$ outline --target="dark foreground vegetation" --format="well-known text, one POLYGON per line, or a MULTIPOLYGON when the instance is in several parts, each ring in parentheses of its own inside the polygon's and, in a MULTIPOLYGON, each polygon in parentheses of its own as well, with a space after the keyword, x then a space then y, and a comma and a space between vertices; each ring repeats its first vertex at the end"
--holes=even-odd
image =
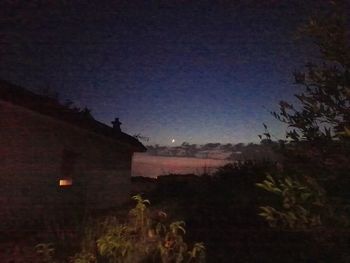
POLYGON ((156 181, 157 186, 155 190, 148 194, 156 206, 185 220, 188 231, 187 237, 191 240, 201 240, 205 244, 208 262, 348 262, 350 258, 349 248, 350 234, 348 227, 347 216, 339 211, 331 213, 331 205, 321 204, 314 204, 319 193, 310 189, 302 201, 299 196, 306 193, 297 188, 307 186, 293 185, 288 190, 284 190, 285 198, 256 186, 256 182, 265 180, 266 173, 276 174, 278 170, 275 165, 267 162, 263 163, 246 162, 241 164, 223 166, 214 176, 167 176, 156 181), (265 204, 270 204, 269 208, 283 212, 288 216, 282 217, 268 218, 262 213, 258 216, 265 204), (321 222, 312 223, 313 217, 317 217, 321 222), (290 207, 286 208, 287 198, 294 199, 289 202, 290 207), (313 205, 323 205, 326 207, 314 209, 313 205), (302 209, 304 214, 298 213, 298 209, 302 209))
POLYGON ((133 184, 137 185, 137 191, 143 191, 142 195, 136 195, 127 207, 96 213, 87 217, 75 218, 76 212, 72 209, 69 217, 63 218, 53 214, 53 223, 43 229, 25 235, 21 232, 12 232, 10 238, 3 238, 1 256, 5 262, 72 262, 76 263, 99 262, 350 262, 348 215, 342 211, 334 211, 335 207, 318 198, 320 193, 309 187, 310 193, 297 188, 306 186, 294 185, 285 191, 285 198, 257 186, 255 182, 263 182, 266 178, 266 174, 278 174, 280 167, 268 162, 247 162, 223 166, 213 175, 167 175, 157 179, 143 178, 133 178, 133 184), (259 216, 262 206, 266 205, 291 217, 276 217, 273 221, 265 215, 259 216), (308 194, 303 202, 300 198, 300 194, 308 194), (314 209, 313 205, 324 205, 324 208, 314 209), (286 207, 286 198, 291 199, 286 207), (306 210, 301 215, 298 209, 306 210), (317 201, 323 204, 313 204, 317 201))

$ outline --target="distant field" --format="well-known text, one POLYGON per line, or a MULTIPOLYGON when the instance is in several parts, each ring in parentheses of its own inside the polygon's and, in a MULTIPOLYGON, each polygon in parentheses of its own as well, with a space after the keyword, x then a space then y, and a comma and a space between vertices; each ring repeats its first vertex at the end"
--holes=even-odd
POLYGON ((172 173, 183 174, 192 173, 197 174, 201 174, 205 171, 212 172, 216 170, 216 168, 228 163, 228 160, 206 159, 197 158, 175 157, 151 156, 146 154, 136 153, 133 158, 132 169, 132 176, 157 177, 158 175, 162 175, 172 173))

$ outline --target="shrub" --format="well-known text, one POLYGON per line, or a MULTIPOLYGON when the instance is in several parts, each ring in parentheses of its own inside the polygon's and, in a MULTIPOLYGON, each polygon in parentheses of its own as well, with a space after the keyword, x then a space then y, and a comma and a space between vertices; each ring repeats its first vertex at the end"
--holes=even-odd
POLYGON ((166 224, 167 215, 161 211, 153 215, 148 207, 150 202, 139 195, 132 197, 136 202, 136 206, 129 213, 129 218, 125 223, 121 223, 114 217, 108 217, 94 225, 88 226, 85 238, 83 239, 81 252, 78 253, 71 258, 71 263, 91 263, 106 262, 110 263, 147 262, 156 262, 169 263, 174 262, 178 263, 185 262, 205 262, 205 248, 203 243, 195 243, 192 248, 184 241, 185 229, 185 224, 182 220, 166 224))
POLYGON ((263 217, 268 222, 271 227, 278 227, 293 229, 303 229, 311 227, 321 226, 322 224, 321 218, 323 213, 327 210, 327 208, 324 190, 313 179, 309 178, 303 182, 297 179, 294 179, 288 176, 284 176, 276 179, 271 175, 267 175, 266 179, 261 183, 257 183, 256 185, 261 188, 278 196, 280 202, 275 208, 271 206, 260 206, 261 211, 259 215, 263 217))
POLYGON ((40 263, 54 263, 58 262, 54 259, 55 250, 52 243, 41 243, 37 245, 36 244, 35 250, 38 256, 38 259, 40 263))
MULTIPOLYGON (((325 204, 321 202, 325 195, 318 190, 322 189, 316 185, 321 185, 327 192, 329 202, 338 215, 334 215, 332 220, 340 219, 339 214, 346 215, 350 202, 349 190, 350 182, 348 174, 350 167, 350 142, 349 138, 350 116, 350 75, 349 30, 346 15, 345 0, 330 1, 330 6, 302 28, 301 34, 312 40, 318 50, 319 57, 306 64, 302 71, 294 73, 295 84, 302 88, 295 96, 298 101, 293 104, 282 100, 279 105, 279 111, 272 113, 276 119, 288 125, 286 136, 287 142, 280 146, 284 157, 282 178, 276 181, 271 176, 258 186, 277 195, 283 204, 281 208, 268 206, 262 207, 262 216, 272 225, 280 224, 293 228, 308 227, 322 224, 321 214, 325 204), (295 177, 284 177, 288 173, 293 173, 295 177), (314 180, 304 180, 312 177, 314 180)), ((265 126, 266 130, 264 134, 267 140, 272 139, 265 126)))

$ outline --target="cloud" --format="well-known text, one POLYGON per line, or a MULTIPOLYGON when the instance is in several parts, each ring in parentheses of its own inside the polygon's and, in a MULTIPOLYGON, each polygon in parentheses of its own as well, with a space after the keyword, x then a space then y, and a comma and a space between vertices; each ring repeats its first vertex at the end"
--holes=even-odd
POLYGON ((208 143, 203 145, 192 144, 184 142, 179 146, 165 146, 153 145, 147 146, 147 155, 153 156, 174 157, 181 157, 194 158, 205 159, 228 160, 251 160, 266 159, 264 158, 275 160, 276 156, 273 151, 271 145, 254 144, 254 143, 245 144, 241 143, 235 144, 208 143))

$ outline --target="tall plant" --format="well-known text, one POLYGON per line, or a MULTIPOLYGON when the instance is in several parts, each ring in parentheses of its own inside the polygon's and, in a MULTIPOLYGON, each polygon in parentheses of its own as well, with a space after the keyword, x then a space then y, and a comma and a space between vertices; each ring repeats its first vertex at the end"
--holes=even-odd
POLYGON ((348 23, 340 1, 332 1, 329 11, 314 18, 310 19, 309 23, 300 30, 302 35, 307 36, 319 50, 319 57, 307 63, 304 70, 294 73, 295 84, 303 90, 295 96, 298 102, 296 106, 285 101, 280 102, 280 111, 273 113, 276 118, 288 125, 287 138, 294 142, 295 147, 291 149, 290 154, 301 155, 318 167, 325 168, 330 171, 349 168, 350 154, 350 48, 348 23))
POLYGON ((323 189, 311 178, 303 182, 295 178, 287 176, 275 178, 271 175, 267 175, 267 178, 261 183, 255 184, 259 187, 276 195, 280 201, 275 207, 271 206, 261 206, 259 215, 263 217, 268 222, 271 227, 279 227, 293 229, 304 229, 312 227, 322 226, 323 214, 328 208, 323 189))
MULTIPOLYGON (((299 225, 316 225, 310 221, 320 224, 323 220, 304 220, 301 214, 311 216, 311 208, 295 210, 304 206, 308 199, 297 199, 301 194, 315 196, 319 193, 308 184, 306 178, 312 178, 318 182, 319 186, 325 188, 329 199, 334 206, 341 205, 343 212, 346 207, 343 203, 348 203, 350 198, 348 191, 350 184, 349 172, 350 167, 350 61, 349 26, 344 12, 346 3, 339 1, 330 1, 330 6, 327 11, 311 19, 300 31, 301 35, 307 37, 318 49, 318 57, 306 64, 304 69, 294 73, 295 84, 301 88, 301 92, 295 95, 298 103, 294 104, 284 101, 279 102, 279 111, 272 113, 278 120, 287 124, 288 128, 286 135, 287 143, 283 144, 282 152, 285 158, 282 168, 284 174, 291 174, 295 176, 276 181, 271 176, 257 186, 278 195, 283 202, 287 199, 299 200, 292 206, 294 211, 283 212, 275 207, 263 207, 261 215, 272 222, 271 217, 286 220, 290 228, 299 225)), ((270 134, 265 131, 265 136, 270 140, 270 134)), ((325 203, 319 209, 325 208, 325 203)))
POLYGON ((167 224, 166 219, 167 215, 163 212, 158 212, 156 216, 152 216, 149 207, 150 203, 147 199, 143 199, 139 194, 132 198, 136 201, 136 205, 130 212, 130 218, 125 223, 121 223, 114 217, 109 217, 96 225, 89 227, 89 233, 83 241, 82 251, 71 258, 71 263, 96 263, 100 262, 117 263, 157 262, 166 263, 176 263, 205 262, 205 248, 203 243, 196 243, 191 247, 184 241, 185 229, 185 223, 182 221, 178 221, 167 224), (91 234, 94 228, 99 233, 91 234))

